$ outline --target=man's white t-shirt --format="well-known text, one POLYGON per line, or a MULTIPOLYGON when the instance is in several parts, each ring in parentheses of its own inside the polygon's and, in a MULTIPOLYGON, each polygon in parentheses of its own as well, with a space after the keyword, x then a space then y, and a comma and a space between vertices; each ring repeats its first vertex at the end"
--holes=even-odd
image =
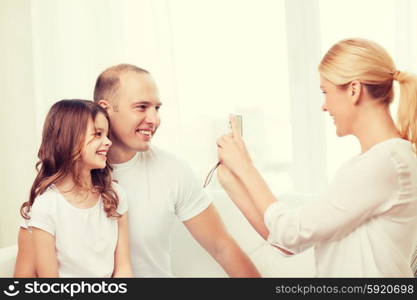
POLYGON ((325 194, 317 200, 292 210, 285 201, 278 201, 270 205, 264 215, 265 223, 270 232, 268 242, 296 254, 314 245, 315 250, 317 276, 322 277, 413 277, 410 265, 413 253, 417 245, 417 160, 410 142, 395 137, 375 145, 366 152, 351 159, 339 169, 325 194))
MULTIPOLYGON (((118 218, 108 218, 103 208, 103 204, 101 195, 97 202, 93 207, 84 209, 75 207, 67 201, 53 184, 41 195, 36 197, 30 212, 30 219, 25 223, 29 227, 35 227, 43 230, 49 233, 55 237, 56 252, 58 264, 59 277, 111 277, 114 270, 114 258, 118 237, 118 218)), ((122 215, 127 211, 126 195, 122 188, 113 182, 113 187, 119 198, 119 205, 116 211, 122 215)))
POLYGON ((147 152, 139 152, 131 159, 124 163, 111 165, 114 169, 113 176, 126 191, 129 208, 129 233, 133 273, 135 277, 172 277, 171 258, 170 254, 171 246, 171 234, 175 219, 185 221, 199 214, 211 204, 211 200, 202 188, 202 183, 196 177, 192 170, 185 161, 181 160, 174 155, 152 146, 147 152))

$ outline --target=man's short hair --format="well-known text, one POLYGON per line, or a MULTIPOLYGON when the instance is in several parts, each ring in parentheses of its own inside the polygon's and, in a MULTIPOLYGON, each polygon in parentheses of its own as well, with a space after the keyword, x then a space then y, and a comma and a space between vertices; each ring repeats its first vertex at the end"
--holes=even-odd
POLYGON ((140 73, 150 74, 149 71, 130 64, 121 64, 107 68, 101 73, 97 79, 94 90, 94 100, 96 103, 100 100, 104 99, 110 102, 113 106, 117 106, 117 103, 114 103, 113 99, 113 95, 117 90, 119 86, 120 82, 120 75, 129 71, 140 73))

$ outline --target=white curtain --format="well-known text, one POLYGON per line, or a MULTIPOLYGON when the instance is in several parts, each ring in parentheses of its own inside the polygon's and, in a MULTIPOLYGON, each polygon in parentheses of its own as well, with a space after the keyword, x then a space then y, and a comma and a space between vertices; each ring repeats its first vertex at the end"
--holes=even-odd
MULTIPOLYGON (((313 0, 136 0, 1 0, 0 5, 0 50, 1 142, 1 184, 3 211, 0 221, 0 247, 16 243, 20 204, 27 199, 29 189, 35 174, 34 170, 44 117, 52 103, 65 98, 91 99, 96 76, 107 67, 121 63, 131 63, 150 70, 158 81, 163 105, 161 112, 162 123, 154 143, 183 157, 192 165, 202 182, 216 160, 215 139, 228 129, 228 112, 242 113, 244 137, 257 165, 276 193, 292 190, 309 193, 321 191, 339 165, 358 150, 353 139, 336 139, 333 126, 320 110, 322 98, 318 86, 317 66, 322 55, 334 43, 343 38, 357 36, 373 39, 387 48, 401 70, 417 71, 417 6, 413 0, 345 1, 313 0)), ((228 229, 266 276, 310 276, 315 272, 311 253, 285 260, 265 245, 226 197, 214 178, 209 189, 228 229)), ((180 225, 175 232, 173 265, 178 276, 226 276, 180 225), (180 262, 191 254, 199 261, 198 269, 180 262)))

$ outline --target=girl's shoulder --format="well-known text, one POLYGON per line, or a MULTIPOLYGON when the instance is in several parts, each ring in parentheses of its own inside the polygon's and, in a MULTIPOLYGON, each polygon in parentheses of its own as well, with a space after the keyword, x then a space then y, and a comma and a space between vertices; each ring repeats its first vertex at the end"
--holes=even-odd
POLYGON ((35 199, 34 203, 45 204, 51 205, 52 204, 55 202, 59 201, 60 197, 61 197, 59 193, 54 186, 50 185, 52 186, 47 187, 44 192, 38 195, 35 199))
POLYGON ((57 190, 56 190, 51 186, 46 188, 44 192, 39 195, 35 198, 29 213, 31 217, 38 215, 44 215, 42 216, 50 215, 54 215, 54 212, 60 207, 59 202, 61 201, 61 197, 57 190))

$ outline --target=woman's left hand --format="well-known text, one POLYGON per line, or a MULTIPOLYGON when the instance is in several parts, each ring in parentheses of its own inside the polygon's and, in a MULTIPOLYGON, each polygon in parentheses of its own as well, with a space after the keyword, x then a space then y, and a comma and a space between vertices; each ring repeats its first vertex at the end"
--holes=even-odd
POLYGON ((232 129, 231 133, 221 136, 217 141, 218 151, 218 155, 219 161, 227 167, 234 173, 239 176, 240 171, 247 167, 252 165, 252 161, 244 143, 243 139, 241 137, 240 132, 238 132, 237 125, 235 117, 229 116, 230 120, 232 129))

